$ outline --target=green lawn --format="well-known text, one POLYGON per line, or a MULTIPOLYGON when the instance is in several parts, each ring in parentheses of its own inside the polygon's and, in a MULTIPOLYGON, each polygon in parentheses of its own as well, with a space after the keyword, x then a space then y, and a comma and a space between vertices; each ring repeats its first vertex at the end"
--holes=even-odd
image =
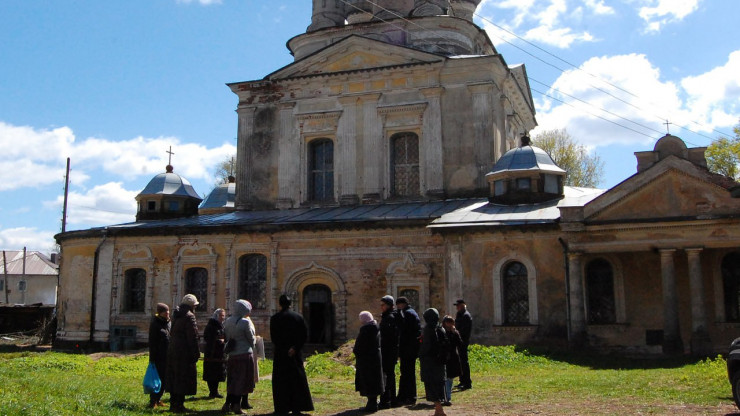
MULTIPOLYGON (((690 414, 711 414, 718 409, 732 412, 729 382, 726 377, 725 361, 722 357, 700 361, 682 359, 636 360, 568 354, 548 354, 531 352, 510 347, 491 347, 471 346, 471 355, 474 389, 455 394, 448 415, 463 414, 667 414, 676 412, 690 414), (605 411, 605 407, 624 410, 605 411)), ((154 411, 145 408, 148 397, 143 393, 141 382, 148 360, 147 354, 106 357, 59 353, 18 352, 0 354, 0 415, 142 415, 167 412, 158 409, 154 411)), ((353 390, 353 369, 341 362, 347 358, 328 353, 308 358, 306 367, 316 408, 314 415, 332 415, 360 407, 365 402, 353 390)), ((218 415, 223 400, 207 400, 207 386, 201 380, 198 395, 187 400, 185 405, 204 415, 218 415)), ((257 414, 270 414, 272 409, 270 380, 261 380, 251 398, 257 414)), ((270 375, 271 361, 261 361, 261 375, 270 375)), ((429 413, 425 408, 423 412, 408 413, 421 415, 429 413)))

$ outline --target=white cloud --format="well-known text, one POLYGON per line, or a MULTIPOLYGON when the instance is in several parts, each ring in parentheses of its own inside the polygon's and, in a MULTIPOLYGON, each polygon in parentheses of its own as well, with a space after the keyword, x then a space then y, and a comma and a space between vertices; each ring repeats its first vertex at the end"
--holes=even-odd
POLYGON ((615 13, 612 8, 604 5, 603 0, 513 0, 495 1, 488 0, 481 3, 478 10, 478 15, 494 16, 482 18, 482 25, 492 39, 508 42, 513 41, 515 36, 508 32, 516 33, 523 38, 530 41, 535 41, 560 48, 567 48, 577 42, 592 42, 596 40, 594 36, 587 31, 579 28, 584 20, 593 15, 607 15, 615 13))
MULTIPOLYGON (((575 138, 589 145, 602 146, 615 143, 630 144, 646 144, 665 133, 664 119, 670 120, 674 125, 671 131, 676 132, 678 124, 696 132, 711 133, 712 129, 730 126, 736 123, 740 96, 740 85, 736 75, 740 70, 740 50, 730 54, 727 64, 700 75, 686 78, 679 82, 664 80, 659 69, 652 64, 645 55, 635 54, 591 58, 581 66, 583 71, 573 70, 564 72, 553 84, 553 88, 549 94, 570 104, 566 105, 546 97, 537 102, 539 127, 532 132, 534 136, 540 131, 566 127, 575 138), (585 101, 591 105, 581 103, 568 96, 573 96, 585 101), (601 108, 614 114, 602 112, 601 108), (697 122, 687 125, 689 120, 697 122), (605 118, 611 122, 599 118, 594 115, 605 118), (601 82, 597 78, 608 82, 601 82)), ((677 135, 689 135, 688 131, 680 130, 677 135)), ((699 142, 706 143, 707 138, 700 138, 699 142)))
POLYGON ((37 187, 57 183, 62 184, 64 180, 66 157, 71 157, 71 182, 77 186, 84 186, 94 174, 97 178, 103 172, 125 181, 164 172, 167 163, 166 152, 171 145, 174 153, 172 163, 177 173, 190 180, 201 179, 211 182, 213 178, 211 170, 219 162, 236 153, 236 146, 226 143, 212 149, 198 143, 181 143, 177 137, 146 138, 142 137, 117 141, 99 138, 77 140, 71 128, 38 129, 26 126, 14 126, 0 121, 0 145, 4 150, 0 157, 3 168, 0 172, 0 191, 29 187, 37 187))
POLYGON ((30 251, 39 251, 47 254, 55 250, 55 246, 54 233, 49 231, 40 231, 36 228, 32 227, 19 227, 15 228, 0 229, 0 248, 8 250, 19 250, 25 247, 30 251))
POLYGON ((656 32, 661 30, 661 28, 667 24, 683 20, 685 17, 698 10, 699 4, 702 0, 644 0, 641 2, 647 5, 639 8, 638 15, 646 22, 646 32, 656 32))
MULTIPOLYGON (((131 191, 124 188, 120 182, 111 182, 98 185, 83 193, 79 192, 70 192, 68 196, 67 223, 67 230, 73 229, 75 224, 89 226, 95 226, 131 222, 135 221, 136 209, 135 197, 141 190, 131 191)), ((58 196, 55 200, 44 202, 44 208, 62 210, 63 196, 58 196)))

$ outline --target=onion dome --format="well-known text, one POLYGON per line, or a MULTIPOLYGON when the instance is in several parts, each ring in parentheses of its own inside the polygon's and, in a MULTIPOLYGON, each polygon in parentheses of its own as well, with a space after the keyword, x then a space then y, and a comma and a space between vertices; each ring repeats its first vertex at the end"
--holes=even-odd
POLYGON ((172 165, 166 165, 166 172, 156 175, 136 197, 138 208, 136 220, 166 219, 191 216, 198 214, 198 204, 202 201, 188 180, 174 173, 172 165))
POLYGON ((563 197, 563 184, 566 172, 555 164, 549 154, 542 149, 531 145, 529 137, 524 136, 521 140, 521 146, 505 153, 495 164, 491 172, 485 175, 490 187, 489 201, 497 203, 506 204, 521 204, 542 202, 563 197))
POLYGON ((199 215, 229 212, 234 210, 235 194, 235 179, 232 175, 228 177, 228 182, 219 185, 212 190, 208 196, 204 199, 199 208, 199 215))

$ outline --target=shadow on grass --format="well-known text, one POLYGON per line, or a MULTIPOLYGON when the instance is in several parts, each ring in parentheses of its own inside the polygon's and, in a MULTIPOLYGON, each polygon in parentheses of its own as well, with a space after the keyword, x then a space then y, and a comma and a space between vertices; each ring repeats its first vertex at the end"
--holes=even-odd
MULTIPOLYGON (((338 413, 331 414, 331 416, 353 416, 366 415, 371 414, 367 412, 362 408, 358 408, 356 409, 352 409, 348 410, 338 413)), ((413 411, 418 411, 434 409, 433 405, 425 403, 418 403, 411 406, 403 406, 407 409, 413 411)))
POLYGON ((672 357, 652 356, 645 356, 629 357, 621 355, 611 354, 602 354, 587 350, 577 352, 548 349, 544 347, 515 347, 515 350, 520 353, 526 353, 530 355, 543 357, 553 361, 557 361, 598 370, 609 370, 624 369, 628 370, 641 369, 647 370, 652 369, 661 369, 678 368, 703 361, 707 357, 702 357, 676 356, 672 357))

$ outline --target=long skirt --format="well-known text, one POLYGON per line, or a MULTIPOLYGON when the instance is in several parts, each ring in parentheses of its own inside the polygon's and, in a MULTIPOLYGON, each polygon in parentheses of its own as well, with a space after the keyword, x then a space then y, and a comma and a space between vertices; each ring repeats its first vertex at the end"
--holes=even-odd
POLYGON ((248 354, 230 355, 227 362, 227 394, 243 396, 253 392, 255 387, 254 366, 254 361, 252 353, 246 353, 248 354))

